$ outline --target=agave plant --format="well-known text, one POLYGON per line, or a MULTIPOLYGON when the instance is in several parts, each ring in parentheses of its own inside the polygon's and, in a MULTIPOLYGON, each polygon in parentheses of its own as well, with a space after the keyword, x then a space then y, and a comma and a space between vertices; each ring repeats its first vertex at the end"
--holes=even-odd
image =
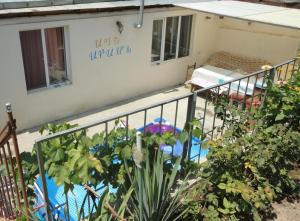
POLYGON ((135 165, 133 168, 127 166, 127 161, 124 161, 127 174, 127 182, 120 186, 118 190, 117 196, 106 191, 100 197, 95 194, 99 201, 96 209, 96 213, 90 216, 90 220, 104 221, 116 220, 121 221, 125 220, 146 221, 162 221, 177 220, 185 215, 186 211, 182 203, 182 198, 186 195, 188 184, 186 179, 178 183, 178 176, 179 178, 181 157, 175 158, 164 154, 160 147, 153 151, 148 148, 141 149, 141 134, 137 134, 137 145, 132 148, 132 154, 135 165))
POLYGON ((113 221, 111 220, 125 221, 126 209, 128 201, 129 200, 133 190, 131 187, 128 191, 122 198, 121 204, 117 206, 113 207, 111 204, 111 200, 113 196, 109 193, 108 189, 104 191, 103 195, 100 198, 98 206, 95 214, 91 215, 90 214, 89 220, 92 221, 113 221))
POLYGON ((128 210, 132 216, 131 219, 139 221, 155 221, 159 220, 161 221, 176 220, 184 215, 185 211, 182 207, 180 200, 184 196, 186 184, 187 182, 178 183, 177 180, 179 174, 181 158, 177 158, 170 171, 165 169, 166 164, 171 164, 170 156, 166 156, 159 148, 155 151, 154 159, 150 157, 148 149, 144 150, 144 161, 139 165, 135 167, 134 173, 128 173, 131 182, 131 186, 128 190, 132 189, 134 190, 128 202, 128 210), (178 211, 182 211, 179 214, 178 211))

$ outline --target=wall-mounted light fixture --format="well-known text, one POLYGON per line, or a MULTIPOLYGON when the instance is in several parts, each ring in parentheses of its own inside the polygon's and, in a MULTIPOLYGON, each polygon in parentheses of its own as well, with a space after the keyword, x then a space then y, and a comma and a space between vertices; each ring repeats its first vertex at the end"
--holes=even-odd
POLYGON ((124 28, 123 23, 122 25, 121 21, 117 21, 116 24, 118 28, 119 33, 121 34, 123 32, 124 28))
POLYGON ((213 19, 209 16, 206 16, 205 19, 208 20, 213 19))

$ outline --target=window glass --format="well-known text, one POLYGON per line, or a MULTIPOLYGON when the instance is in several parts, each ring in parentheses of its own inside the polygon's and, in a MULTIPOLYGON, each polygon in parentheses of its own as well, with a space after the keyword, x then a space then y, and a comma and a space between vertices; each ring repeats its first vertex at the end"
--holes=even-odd
POLYGON ((43 53, 42 38, 40 30, 34 30, 30 31, 22 31, 19 33, 20 37, 21 46, 23 61, 25 75, 26 81, 27 90, 37 89, 46 86, 46 81, 44 61, 43 53))
POLYGON ((179 44, 179 50, 178 55, 179 59, 181 57, 187 56, 189 55, 190 45, 191 33, 192 21, 192 17, 191 15, 189 16, 182 16, 181 19, 180 37, 179 44))
POLYGON ((153 23, 152 40, 152 45, 151 60, 152 62, 159 61, 161 56, 161 52, 162 38, 163 20, 154 20, 153 23))
POLYGON ((62 27, 58 27, 60 28, 53 28, 45 29, 45 38, 48 64, 47 62, 48 69, 49 79, 50 84, 55 84, 63 82, 67 80, 67 77, 65 61, 65 56, 64 35, 64 31, 62 27))
POLYGON ((178 33, 178 27, 179 17, 168 17, 166 21, 166 28, 165 41, 164 60, 167 60, 172 59, 176 57, 177 37, 178 33))
POLYGON ((168 60, 173 59, 177 57, 179 58, 189 56, 190 52, 190 46, 192 25, 193 15, 188 15, 186 16, 169 17, 165 19, 155 20, 153 22, 152 42, 151 59, 152 62, 163 60, 168 60), (177 28, 180 27, 180 30, 177 28))

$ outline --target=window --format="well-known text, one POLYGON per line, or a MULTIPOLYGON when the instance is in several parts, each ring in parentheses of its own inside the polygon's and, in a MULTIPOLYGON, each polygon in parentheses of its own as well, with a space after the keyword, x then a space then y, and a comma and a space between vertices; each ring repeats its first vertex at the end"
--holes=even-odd
POLYGON ((179 17, 169 17, 168 19, 167 17, 166 24, 165 41, 164 60, 168 60, 171 59, 176 58, 176 54, 177 42, 178 31, 179 17))
POLYGON ((180 34, 179 47, 178 56, 179 58, 184 57, 189 55, 190 47, 191 32, 192 22, 192 16, 182 16, 181 19, 180 34))
POLYGON ((162 38, 162 32, 163 24, 163 20, 155 20, 153 23, 152 41, 152 51, 151 60, 152 62, 159 61, 161 56, 162 38))
POLYGON ((189 56, 190 50, 190 46, 192 23, 192 14, 187 16, 182 16, 168 17, 164 19, 154 20, 153 22, 152 41, 152 45, 151 62, 158 62, 178 58, 189 56))
POLYGON ((27 90, 31 90, 39 88, 48 87, 52 85, 56 85, 64 82, 68 80, 67 77, 66 63, 65 52, 64 29, 62 26, 57 28, 49 28, 40 30, 20 31, 20 37, 22 53, 26 82, 27 90))

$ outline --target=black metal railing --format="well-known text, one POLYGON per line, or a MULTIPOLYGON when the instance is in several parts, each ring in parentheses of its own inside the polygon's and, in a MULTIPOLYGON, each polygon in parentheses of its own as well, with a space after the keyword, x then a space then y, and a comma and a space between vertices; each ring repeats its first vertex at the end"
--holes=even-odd
MULTIPOLYGON (((183 128, 186 123, 196 119, 201 122, 202 130, 201 137, 207 139, 214 139, 222 134, 224 130, 217 130, 223 126, 225 118, 221 118, 215 108, 214 103, 225 96, 229 102, 235 103, 241 108, 259 108, 263 103, 266 96, 266 85, 268 79, 274 82, 287 80, 292 76, 296 69, 299 70, 299 66, 296 59, 292 59, 268 69, 260 71, 226 82, 192 92, 173 98, 152 104, 148 106, 137 108, 135 110, 102 119, 57 133, 42 137, 36 140, 36 148, 37 152, 40 176, 42 182, 43 196, 47 220, 52 220, 51 213, 51 206, 49 201, 47 184, 45 174, 43 154, 41 143, 56 138, 84 130, 91 129, 97 131, 103 131, 107 136, 115 121, 119 120, 123 121, 128 135, 128 131, 130 127, 134 128, 145 127, 156 118, 158 118, 156 122, 161 125, 165 120, 176 128, 183 128)), ((193 137, 190 131, 188 141, 184 147, 182 154, 183 158, 199 162, 203 159, 201 156, 202 151, 201 142, 194 145, 199 145, 198 154, 192 154, 193 137)), ((69 212, 68 203, 66 204, 67 210, 69 212)), ((66 195, 66 202, 69 200, 66 195)))

